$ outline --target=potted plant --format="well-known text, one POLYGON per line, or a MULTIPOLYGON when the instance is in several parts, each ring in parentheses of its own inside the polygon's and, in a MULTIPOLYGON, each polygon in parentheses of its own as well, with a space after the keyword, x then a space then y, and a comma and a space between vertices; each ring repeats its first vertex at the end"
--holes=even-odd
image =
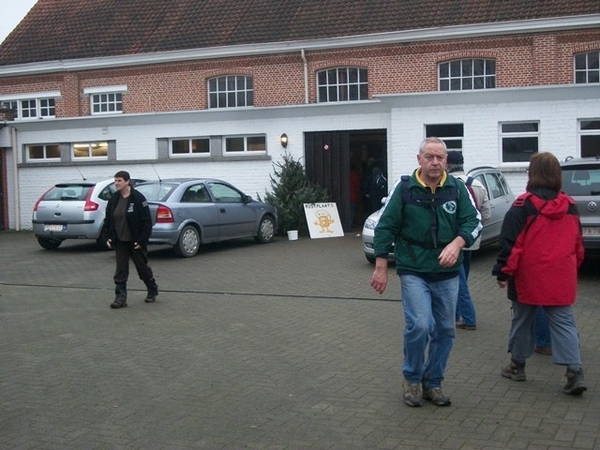
POLYGON ((308 232, 304 211, 304 203, 326 202, 330 200, 326 190, 317 185, 312 185, 305 172, 302 164, 288 153, 284 153, 281 161, 274 163, 274 173, 270 175, 271 191, 266 193, 264 201, 271 204, 277 208, 279 221, 278 234, 283 235, 287 234, 290 239, 297 239, 298 232, 308 232))

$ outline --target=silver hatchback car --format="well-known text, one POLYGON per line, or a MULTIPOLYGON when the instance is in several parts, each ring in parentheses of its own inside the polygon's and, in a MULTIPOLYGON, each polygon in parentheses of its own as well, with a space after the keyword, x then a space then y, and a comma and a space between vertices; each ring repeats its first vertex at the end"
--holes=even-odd
MULTIPOLYGON (((482 233, 482 245, 498 241, 504 217, 506 213, 512 204, 515 198, 504 176, 500 170, 492 167, 483 166, 472 169, 467 174, 482 183, 487 190, 491 205, 492 213, 491 218, 484 223, 484 227, 482 233)), ((379 220, 381 209, 368 216, 363 227, 362 234, 363 250, 366 258, 370 263, 375 263, 373 244, 374 230, 379 220)), ((389 257, 393 257, 392 253, 389 257)))
MULTIPOLYGON (((106 249, 106 240, 101 235, 107 201, 116 190, 114 186, 114 178, 101 180, 81 180, 59 183, 53 186, 39 198, 34 207, 32 219, 33 230, 38 242, 43 248, 51 250, 58 248, 65 239, 95 239, 100 249, 106 249)), ((147 180, 132 179, 132 186, 147 180)))
POLYGON ((277 227, 277 211, 272 205, 254 200, 227 182, 215 179, 170 179, 138 185, 136 189, 144 195, 149 203, 152 215, 153 226, 149 244, 165 244, 172 245, 176 254, 183 257, 191 257, 197 254, 200 244, 252 237, 261 244, 273 241, 277 227))
POLYGON ((562 177, 562 188, 564 192, 572 197, 577 203, 582 229, 583 239, 583 243, 586 253, 596 253, 600 251, 600 157, 587 157, 585 158, 568 158, 561 163, 562 177))

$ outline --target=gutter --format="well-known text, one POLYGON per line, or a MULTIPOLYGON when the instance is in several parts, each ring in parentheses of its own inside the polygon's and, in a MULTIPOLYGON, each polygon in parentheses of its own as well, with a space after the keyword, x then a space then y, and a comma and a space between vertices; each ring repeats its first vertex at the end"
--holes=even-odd
POLYGON ((303 63, 304 71, 305 103, 306 104, 310 103, 309 102, 309 96, 308 75, 308 66, 304 48, 302 48, 301 51, 301 56, 303 63))
POLYGON ((14 199, 15 227, 15 231, 20 231, 20 200, 19 202, 20 194, 19 186, 18 165, 17 142, 17 133, 15 128, 11 126, 11 138, 13 170, 14 195, 14 199))

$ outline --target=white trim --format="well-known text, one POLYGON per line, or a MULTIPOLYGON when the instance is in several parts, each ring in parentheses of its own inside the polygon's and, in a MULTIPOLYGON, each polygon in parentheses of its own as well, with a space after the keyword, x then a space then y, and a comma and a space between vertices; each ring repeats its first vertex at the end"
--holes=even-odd
POLYGON ((107 93, 121 93, 128 92, 128 88, 127 85, 114 85, 116 86, 111 86, 91 87, 83 89, 83 93, 86 95, 100 94, 107 93))
POLYGON ((504 22, 441 27, 331 38, 310 40, 301 40, 260 44, 250 44, 201 48, 164 52, 137 54, 70 60, 60 60, 13 65, 0 67, 0 77, 5 77, 58 72, 103 69, 152 64, 244 56, 274 54, 321 50, 402 43, 472 38, 504 35, 549 32, 600 27, 600 14, 592 14, 579 16, 504 22))
POLYGON ((48 91, 40 92, 24 93, 16 94, 0 95, 0 102, 9 101, 15 101, 35 99, 60 98, 61 96, 61 92, 57 90, 55 91, 48 91))

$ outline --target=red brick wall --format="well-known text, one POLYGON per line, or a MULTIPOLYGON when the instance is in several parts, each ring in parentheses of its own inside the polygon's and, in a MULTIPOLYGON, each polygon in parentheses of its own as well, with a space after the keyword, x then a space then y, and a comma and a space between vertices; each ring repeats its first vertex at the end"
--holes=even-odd
MULTIPOLYGON (((387 45, 328 51, 307 52, 309 88, 309 102, 316 102, 316 71, 331 67, 354 66, 367 68, 369 76, 369 95, 437 91, 437 63, 462 58, 492 58, 496 60, 496 84, 499 88, 537 85, 568 84, 573 83, 573 53, 600 49, 600 29, 591 30, 533 34, 387 45)), ((304 103, 304 69, 300 51, 292 54, 286 54, 153 65, 115 69, 9 78, 3 79, 0 94, 10 94, 54 90, 61 90, 62 96, 56 103, 57 117, 71 117, 90 114, 89 97, 82 94, 84 88, 114 85, 127 85, 128 93, 123 96, 123 108, 126 113, 139 113, 161 111, 196 110, 207 108, 207 80, 215 76, 234 74, 254 76, 254 106, 274 106, 304 103)))

